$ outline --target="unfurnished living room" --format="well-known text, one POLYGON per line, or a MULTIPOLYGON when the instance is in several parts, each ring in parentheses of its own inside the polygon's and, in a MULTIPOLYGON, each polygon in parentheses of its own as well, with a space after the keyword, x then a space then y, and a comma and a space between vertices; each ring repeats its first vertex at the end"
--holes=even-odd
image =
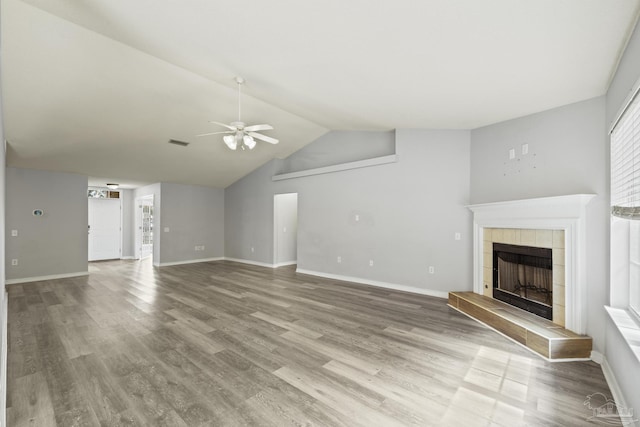
POLYGON ((12 426, 640 426, 640 95, 640 0, 508 0, 250 1, 0 0, 0 132, 5 149, 0 151, 0 252, 6 261, 0 265, 0 425, 12 426))

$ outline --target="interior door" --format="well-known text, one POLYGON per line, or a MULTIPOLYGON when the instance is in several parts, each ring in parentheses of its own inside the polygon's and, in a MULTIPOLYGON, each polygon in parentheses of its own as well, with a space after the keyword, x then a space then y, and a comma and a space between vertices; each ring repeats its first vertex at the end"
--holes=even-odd
POLYGON ((119 259, 121 252, 121 226, 120 199, 108 199, 88 198, 88 216, 89 220, 88 239, 88 260, 92 261, 112 259, 119 259))
POLYGON ((142 199, 140 205, 140 231, 141 235, 140 240, 140 259, 142 259, 152 255, 153 249, 153 199, 147 199, 142 199))

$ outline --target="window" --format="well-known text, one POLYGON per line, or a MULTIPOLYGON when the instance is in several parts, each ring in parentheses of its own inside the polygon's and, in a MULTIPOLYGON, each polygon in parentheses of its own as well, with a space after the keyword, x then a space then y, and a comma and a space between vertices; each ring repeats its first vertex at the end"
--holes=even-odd
POLYGON ((626 271, 616 280, 627 282, 617 288, 626 293, 618 300, 640 316, 640 96, 636 95, 620 117, 611 134, 611 180, 612 228, 612 252, 623 259, 616 260, 615 264, 626 271), (622 220, 627 224, 619 224, 622 220), (618 233, 623 228, 624 233, 618 233))

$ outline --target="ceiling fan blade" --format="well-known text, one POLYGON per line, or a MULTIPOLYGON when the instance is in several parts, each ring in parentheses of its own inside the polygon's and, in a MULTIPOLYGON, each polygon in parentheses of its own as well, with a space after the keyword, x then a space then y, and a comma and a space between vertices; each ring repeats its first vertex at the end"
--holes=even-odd
POLYGON ((219 132, 213 132, 196 135, 196 137, 200 137, 212 135, 219 134, 226 134, 235 133, 235 131, 223 131, 219 132))
POLYGON ((235 131, 238 129, 234 126, 233 126, 226 124, 214 121, 210 121, 210 123, 212 123, 221 126, 225 127, 233 131, 235 131))
POLYGON ((257 131, 270 130, 274 129, 271 125, 265 124, 261 124, 259 125, 253 125, 245 127, 244 130, 249 132, 253 131, 257 131))
POLYGON ((253 132, 247 132, 248 134, 249 135, 255 138, 271 144, 277 144, 279 141, 277 139, 253 132))

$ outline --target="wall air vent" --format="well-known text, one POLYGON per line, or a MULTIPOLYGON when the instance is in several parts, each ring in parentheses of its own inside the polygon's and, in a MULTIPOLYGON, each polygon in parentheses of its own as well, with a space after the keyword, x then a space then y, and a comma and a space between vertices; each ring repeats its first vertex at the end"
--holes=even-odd
POLYGON ((167 142, 171 144, 187 147, 185 146, 187 146, 191 143, 187 142, 171 139, 167 142))

